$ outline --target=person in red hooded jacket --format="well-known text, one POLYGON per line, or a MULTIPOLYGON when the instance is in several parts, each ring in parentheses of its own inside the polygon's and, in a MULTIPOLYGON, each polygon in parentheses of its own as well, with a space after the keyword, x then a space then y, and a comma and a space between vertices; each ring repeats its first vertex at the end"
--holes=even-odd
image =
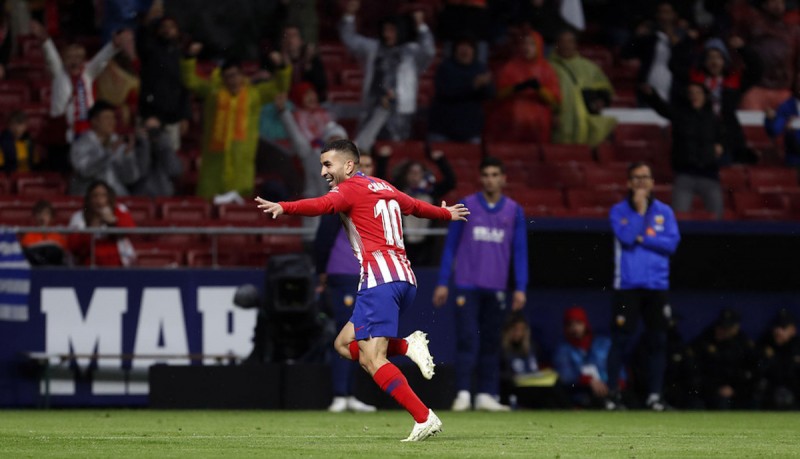
POLYGON ((496 80, 498 99, 493 107, 489 111, 486 129, 486 140, 550 143, 554 114, 558 109, 561 99, 559 81, 556 73, 545 57, 542 36, 534 31, 529 31, 520 37, 517 54, 499 69, 496 80))
MULTIPOLYGON (((559 382, 568 392, 572 401, 576 406, 585 407, 602 407, 609 394, 607 364, 608 357, 611 346, 611 340, 607 337, 594 335, 586 313, 582 307, 574 306, 565 311, 563 323, 565 341, 558 346, 553 357, 553 366, 559 376, 559 382)), ((624 378, 620 377, 621 383, 624 378)))

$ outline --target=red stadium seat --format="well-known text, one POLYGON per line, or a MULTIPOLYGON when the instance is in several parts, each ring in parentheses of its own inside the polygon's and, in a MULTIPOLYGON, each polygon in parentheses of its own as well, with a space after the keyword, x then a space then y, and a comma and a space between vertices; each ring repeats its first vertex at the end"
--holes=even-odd
POLYGON ((270 234, 262 236, 262 240, 272 253, 276 254, 297 253, 303 252, 304 248, 301 236, 297 235, 285 235, 270 234))
POLYGON ((548 144, 544 144, 540 146, 541 150, 542 158, 545 163, 561 163, 570 162, 589 163, 593 162, 593 157, 591 148, 585 145, 570 145, 548 144))
POLYGON ((512 192, 507 193, 522 206, 526 216, 547 216, 552 215, 554 210, 560 210, 564 208, 564 197, 562 191, 557 189, 530 189, 525 188, 512 192))
POLYGON ((718 219, 714 213, 704 210, 692 210, 683 212, 679 211, 675 212, 676 219, 679 221, 712 221, 718 219))
POLYGON ((238 265, 238 254, 234 252, 222 251, 218 251, 217 254, 216 265, 214 263, 213 255, 210 249, 193 248, 186 251, 186 258, 187 266, 192 267, 215 267, 213 266, 233 267, 238 265))
POLYGON ((11 183, 8 178, 4 175, 0 175, 0 195, 6 195, 10 193, 11 191, 11 183))
POLYGON ((602 166, 598 165, 586 165, 583 169, 586 187, 590 189, 606 189, 625 190, 627 187, 627 163, 610 163, 602 166))
POLYGON ((83 211, 83 198, 78 196, 63 196, 55 196, 47 197, 53 207, 55 224, 62 225, 67 225, 74 214, 79 211, 83 211))
POLYGON ((161 211, 161 217, 170 224, 175 225, 182 225, 203 223, 209 219, 211 215, 211 205, 202 198, 177 197, 175 198, 157 198, 156 202, 161 211))
POLYGON ((788 188, 798 187, 798 178, 796 170, 787 168, 757 167, 753 167, 749 169, 749 183, 751 189, 774 187, 779 188, 781 187, 788 188))
POLYGON ((625 196, 623 192, 615 190, 567 189, 566 194, 568 207, 573 209, 592 208, 602 208, 608 210, 612 206, 622 200, 625 196))
POLYGON ((746 219, 765 220, 777 220, 788 219, 789 215, 789 203, 787 198, 781 193, 760 193, 753 191, 739 191, 733 193, 733 200, 736 211, 740 218, 746 219))
POLYGON ((30 176, 16 178, 16 188, 17 194, 24 197, 37 198, 46 198, 63 196, 66 191, 67 187, 66 181, 59 176, 46 177, 42 176, 30 176))
POLYGON ((541 155, 541 151, 538 145, 525 143, 513 143, 493 142, 486 145, 488 155, 496 157, 506 162, 513 161, 523 161, 527 163, 536 163, 540 162, 541 155))
POLYGON ((136 224, 140 225, 144 222, 153 220, 157 217, 155 204, 152 199, 148 197, 126 196, 122 197, 117 197, 117 203, 125 205, 136 224))
POLYGON ((137 258, 136 261, 136 266, 141 267, 155 268, 168 267, 179 267, 182 263, 182 251, 173 248, 165 247, 162 245, 148 245, 138 244, 135 246, 137 258))
POLYGON ((723 191, 728 192, 743 190, 747 188, 748 184, 747 169, 741 166, 732 166, 724 168, 719 171, 721 186, 722 184, 723 191))
POLYGON ((217 212, 221 225, 250 226, 259 226, 264 225, 269 217, 264 214, 253 205, 247 204, 226 204, 217 206, 217 212))
POLYGON ((4 196, 0 203, 0 224, 16 226, 23 226, 32 224, 32 208, 35 202, 34 200, 26 199, 20 199, 17 197, 4 196))
POLYGON ((530 188, 570 188, 583 187, 585 183, 585 178, 582 166, 575 164, 534 164, 525 165, 527 173, 527 183, 530 188))
POLYGON ((444 152, 448 160, 451 162, 458 160, 468 160, 473 161, 476 163, 480 161, 482 156, 481 146, 477 144, 454 142, 435 142, 430 144, 431 151, 439 150, 444 152))
POLYGON ((390 147, 392 151, 392 155, 391 157, 393 162, 400 162, 407 159, 411 159, 421 161, 425 161, 427 157, 426 154, 426 146, 424 142, 410 140, 408 141, 379 141, 375 143, 375 150, 385 147, 390 147))
POLYGON ((667 137, 665 128, 652 124, 618 124, 615 129, 613 136, 616 144, 620 144, 626 141, 633 141, 651 143, 661 143, 665 141, 667 137))

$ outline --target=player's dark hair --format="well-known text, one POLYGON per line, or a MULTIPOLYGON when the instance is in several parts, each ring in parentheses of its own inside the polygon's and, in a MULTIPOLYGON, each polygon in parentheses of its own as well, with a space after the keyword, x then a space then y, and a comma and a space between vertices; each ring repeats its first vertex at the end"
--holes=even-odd
POLYGON ((334 150, 345 153, 352 157, 355 164, 359 164, 360 160, 360 153, 358 148, 352 141, 345 139, 340 139, 329 142, 324 145, 322 149, 321 154, 334 150))
POLYGON ((479 167, 479 171, 483 171, 486 167, 497 167, 500 169, 501 173, 505 174, 505 167, 503 163, 499 158, 491 156, 487 156, 482 159, 479 167))
POLYGON ((630 164, 627 169, 627 175, 630 180, 633 171, 642 167, 648 167, 652 174, 652 168, 647 162, 641 161, 635 161, 630 164))

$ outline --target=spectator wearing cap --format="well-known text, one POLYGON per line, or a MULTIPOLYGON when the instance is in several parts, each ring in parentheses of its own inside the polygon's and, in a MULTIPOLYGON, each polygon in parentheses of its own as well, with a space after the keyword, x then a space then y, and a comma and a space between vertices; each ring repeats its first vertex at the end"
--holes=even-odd
POLYGON ((753 400, 755 377, 755 344, 741 330, 739 313, 733 309, 726 308, 721 311, 716 321, 697 337, 692 344, 697 381, 699 385, 696 389, 699 393, 706 408, 721 410, 754 408, 753 400))
POLYGON ((776 315, 770 327, 761 340, 758 346, 758 381, 756 391, 756 398, 760 403, 760 408, 771 409, 797 409, 800 405, 798 398, 800 394, 800 340, 797 336, 797 328, 795 316, 788 309, 781 309, 776 315))
POLYGON ((204 123, 201 158, 197 189, 197 195, 208 198, 234 191, 242 196, 249 196, 253 193, 259 132, 259 118, 262 106, 274 100, 277 95, 288 91, 292 68, 284 63, 280 53, 273 53, 273 59, 278 69, 269 81, 252 84, 243 73, 239 62, 234 59, 227 59, 219 69, 218 77, 208 78, 196 74, 197 62, 196 58, 202 49, 202 43, 193 43, 188 49, 189 57, 181 62, 181 70, 184 83, 191 92, 203 99, 204 123))
POLYGON ((435 78, 435 94, 430 111, 429 124, 429 142, 459 142, 480 143, 485 120, 483 103, 494 96, 495 92, 491 73, 486 64, 476 60, 476 43, 469 38, 463 37, 455 42, 454 53, 438 66, 435 78))
MULTIPOLYGON (((611 340, 604 336, 595 336, 585 310, 581 307, 575 306, 565 310, 563 321, 564 341, 557 347, 553 357, 553 366, 559 377, 559 382, 569 394, 572 401, 575 406, 586 408, 593 407, 603 407, 605 401, 609 394, 607 361, 611 347, 611 340)), ((624 381, 624 373, 621 369, 620 380, 624 381)))

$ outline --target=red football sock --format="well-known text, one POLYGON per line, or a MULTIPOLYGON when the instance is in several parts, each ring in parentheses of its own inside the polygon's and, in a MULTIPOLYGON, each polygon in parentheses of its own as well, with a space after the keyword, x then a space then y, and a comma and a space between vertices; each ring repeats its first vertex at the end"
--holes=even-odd
POLYGON ((405 377, 397 367, 391 363, 387 363, 381 366, 373 376, 374 381, 387 393, 409 412, 417 423, 425 422, 428 418, 429 409, 425 405, 412 390, 405 377))
MULTIPOLYGON (((387 357, 391 357, 401 355, 406 355, 408 344, 406 340, 402 338, 390 338, 389 340, 387 352, 387 357)), ((350 356, 353 361, 358 361, 360 355, 357 341, 352 341, 349 345, 350 356)))

